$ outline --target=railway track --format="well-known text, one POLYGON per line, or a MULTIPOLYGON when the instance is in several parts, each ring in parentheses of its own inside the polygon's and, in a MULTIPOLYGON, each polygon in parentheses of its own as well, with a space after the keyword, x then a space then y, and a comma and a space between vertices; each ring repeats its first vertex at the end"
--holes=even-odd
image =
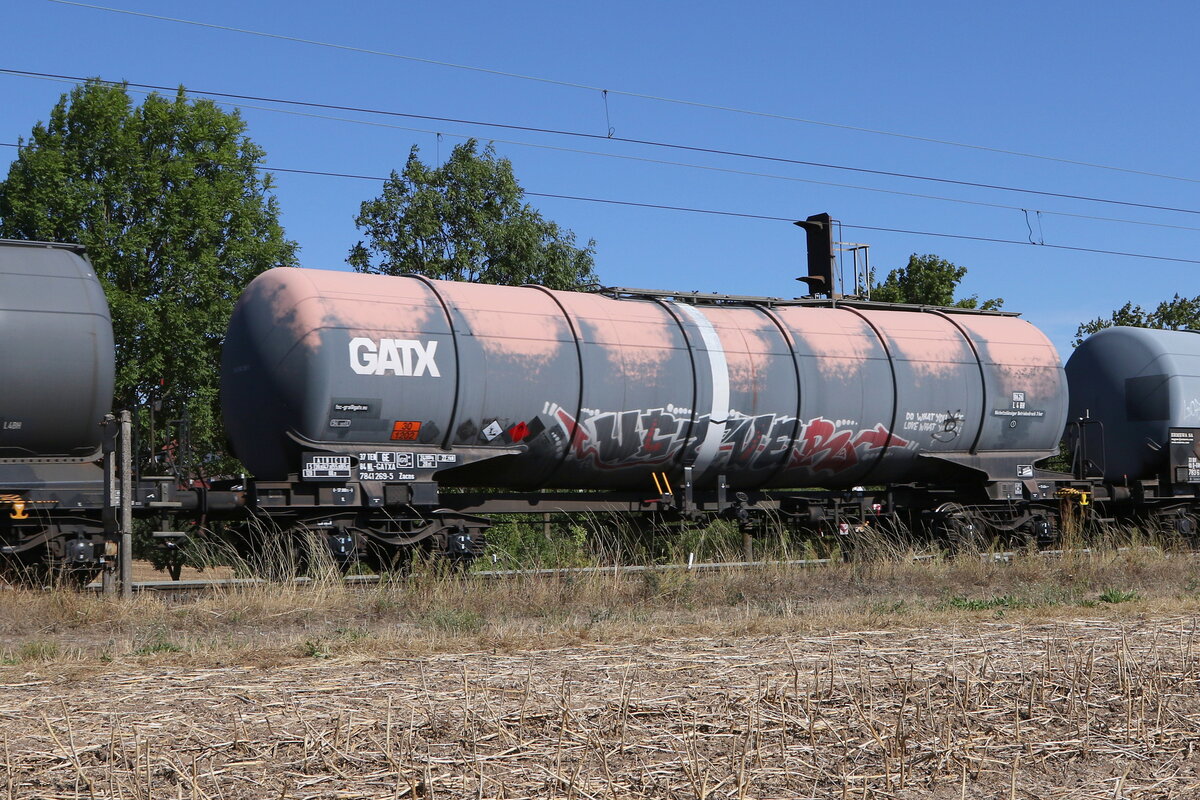
MULTIPOLYGON (((514 570, 488 570, 459 573, 455 576, 461 579, 503 580, 525 577, 575 577, 635 574, 648 572, 685 571, 701 574, 740 569, 759 569, 771 567, 791 567, 810 568, 829 564, 833 559, 807 559, 805 560, 721 562, 700 562, 673 564, 514 570)), ((162 593, 244 588, 269 585, 271 581, 258 578, 224 578, 220 579, 206 579, 139 581, 132 584, 133 592, 158 592, 162 593)), ((373 574, 344 576, 343 581, 348 586, 373 586, 388 578, 373 574)), ((298 577, 290 582, 295 586, 303 586, 321 582, 320 578, 298 577)), ((85 587, 87 591, 99 592, 102 585, 97 581, 85 587)))
MULTIPOLYGON (((510 570, 487 570, 456 574, 459 579, 482 580, 506 580, 520 578, 580 577, 681 571, 699 574, 708 574, 734 570, 748 570, 787 567, 798 568, 819 568, 836 562, 834 558, 722 562, 701 562, 593 567, 510 570)), ((132 588, 135 593, 183 593, 247 588, 270 585, 272 581, 259 578, 218 578, 212 579, 158 580, 133 582, 132 588)), ((343 581, 345 585, 366 587, 377 585, 388 578, 373 574, 344 576, 343 581)), ((1060 557, 1068 553, 1083 555, 1093 552, 1090 547, 1073 550, 1045 550, 1036 552, 1041 557, 1060 557)), ((999 562, 1012 560, 1018 553, 1013 551, 980 554, 981 560, 999 562)), ((299 576, 290 582, 298 587, 319 583, 323 580, 299 576)), ((101 584, 97 581, 85 586, 86 591, 101 592, 101 584)), ((931 560, 931 555, 913 556, 913 561, 931 560)), ((1118 548, 1116 552, 1123 552, 1132 548, 1118 548)), ((1158 548, 1145 548, 1157 552, 1158 548)))

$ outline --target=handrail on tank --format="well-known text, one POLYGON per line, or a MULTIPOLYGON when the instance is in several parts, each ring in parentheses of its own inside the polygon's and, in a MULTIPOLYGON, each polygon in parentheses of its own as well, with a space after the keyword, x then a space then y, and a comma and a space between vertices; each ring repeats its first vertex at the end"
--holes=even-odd
POLYGON ((78 254, 82 254, 87 250, 84 246, 77 243, 63 242, 51 242, 35 240, 21 240, 0 238, 0 245, 9 246, 17 246, 39 248, 62 249, 78 254))
POLYGON ((1102 421, 1089 416, 1085 416, 1071 422, 1070 426, 1074 431, 1075 446, 1072 456, 1072 475, 1079 480, 1084 480, 1093 477, 1103 477, 1105 471, 1106 459, 1104 426, 1102 421), (1099 430, 1100 456, 1099 463, 1089 458, 1085 428, 1097 426, 1099 430), (1087 470, 1090 465, 1094 470, 1087 470))
POLYGON ((617 299, 666 299, 694 304, 715 304, 781 306, 803 306, 828 307, 847 306, 857 308, 905 311, 924 311, 935 310, 943 313, 1009 317, 1020 317, 1020 312, 947 307, 924 304, 891 303, 846 297, 828 298, 791 298, 731 295, 713 293, 644 289, 624 287, 601 287, 591 291, 617 299))

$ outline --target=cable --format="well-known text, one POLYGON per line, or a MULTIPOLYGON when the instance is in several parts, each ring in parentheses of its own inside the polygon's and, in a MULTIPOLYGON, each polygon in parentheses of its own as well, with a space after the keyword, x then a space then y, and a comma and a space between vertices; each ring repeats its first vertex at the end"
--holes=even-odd
MULTIPOLYGON (((283 104, 616 142, 717 155, 1136 208, 1200 215, 1200 210, 1007 186, 609 135, 124 81, 120 82, 92 79, 108 85, 131 86, 168 92, 183 88, 195 95, 283 104)), ((0 68, 0 74, 55 78, 85 82, 89 78, 0 68)))
MULTIPOLYGON (((555 199, 562 199, 616 205, 704 214, 745 218, 771 221, 794 222, 793 217, 782 217, 747 213, 628 201, 550 193, 545 193, 522 190, 523 194, 528 196, 555 199)), ((348 173, 340 173, 312 170, 263 166, 262 169, 274 172, 326 177, 332 177, 383 182, 389 180, 389 178, 348 173)))
MULTIPOLYGON (((997 209, 1056 216, 1093 221, 1200 232, 1200 227, 1074 213, 1041 209, 1028 209, 1016 206, 858 185, 799 178, 795 177, 642 157, 608 153, 501 139, 491 139, 492 142, 532 148, 702 170, 752 177, 756 177, 853 190, 997 209)), ((318 115, 259 106, 229 103, 231 107, 242 109, 246 108, 351 123, 385 127, 392 129, 465 139, 472 138, 464 134, 445 134, 433 130, 392 125, 376 122, 318 115)), ((293 169, 270 168, 277 172, 319 175, 382 181, 380 177, 293 169)), ((21 147, 12 143, 0 143, 2 147, 21 147)))
POLYGON ((845 228, 954 239, 1049 248, 1077 252, 1154 260, 1190 264, 1200 264, 1200 260, 1121 251, 1044 243, 1010 239, 1005 239, 905 229, 844 224, 845 228))
MULTIPOLYGON (((707 171, 741 176, 761 178, 936 201, 949 203, 1079 219, 1083 220, 1200 232, 1200 227, 1041 209, 896 190, 877 187, 801 178, 793 176, 637 156, 506 139, 488 137, 490 142, 527 148, 707 171)), ((474 137, 466 134, 452 134, 428 128, 417 128, 376 121, 334 116, 242 103, 222 101, 223 105, 238 109, 246 109, 375 127, 467 140, 474 137)), ((47 78, 54 81, 73 83, 69 79, 47 78)), ((138 94, 147 95, 151 92, 134 90, 138 94)))
MULTIPOLYGON (((607 95, 613 95, 811 125, 981 151, 1185 182, 1200 183, 1200 179, 1069 159, 1008 149, 934 138, 760 111, 627 91, 607 89, 602 87, 432 59, 235 27, 152 14, 68 0, 48 0, 59 4, 206 28, 396 59, 588 91, 600 92, 604 98, 607 120, 607 95)), ((613 129, 609 124, 610 137, 613 129)))
MULTIPOLYGON (((638 156, 489 137, 490 142, 528 148, 677 167, 751 177, 755 177, 919 199, 1020 212, 1026 216, 1031 213, 1092 221, 1189 231, 1200 231, 1200 227, 1032 208, 875 187, 802 178, 791 176, 638 156)), ((241 110, 247 109, 294 116, 432 135, 466 139, 473 138, 466 134, 449 134, 433 129, 397 125, 378 121, 343 117, 222 100, 220 105, 241 110)), ((41 77, 37 79, 70 84, 76 83, 73 79, 41 77)), ((146 90, 126 90, 136 94, 148 95, 153 93, 146 90)))
MULTIPOLYGON (((792 182, 958 204, 1022 212, 1026 214, 1030 212, 1086 220, 1190 231, 1200 231, 1200 227, 1038 209, 1029 209, 1025 207, 860 185, 808 179, 784 175, 653 158, 489 137, 490 142, 528 148, 700 170, 728 174, 792 182)), ((384 122, 336 116, 223 100, 219 102, 224 106, 241 110, 254 110, 293 116, 433 135, 439 137, 448 136, 465 140, 473 137, 465 134, 449 134, 433 129, 397 125, 384 122)), ((39 77, 36 79, 71 84, 77 83, 72 79, 49 77, 39 77)), ((153 94, 148 90, 126 90, 143 95, 153 94)))
MULTIPOLYGON (((838 221, 842 228, 983 242, 1041 247, 1070 251, 1191 264, 1200 264, 1200 260, 1147 254, 1035 242, 958 234, 849 224, 838 221)), ((794 218, 654 204, 567 195, 526 192, 530 196, 591 202, 665 210, 786 222, 794 222, 794 218)))
MULTIPOLYGON (((707 171, 749 177, 753 177, 883 194, 902 197, 1005 210, 1094 221, 1188 231, 1200 232, 1200 226, 1191 226, 1023 207, 1011 205, 860 185, 801 178, 792 176, 653 158, 489 137, 489 142, 527 148, 707 171)), ((223 105, 238 109, 247 109, 376 127, 467 140, 474 137, 466 134, 450 134, 432 129, 401 126, 382 122, 318 114, 240 103, 223 102, 223 105)), ((142 90, 143 96, 150 93, 142 90)))
MULTIPOLYGON (((1078 252, 1191 264, 1200 264, 1200 260, 1112 250, 970 235, 839 223, 842 228, 993 243, 1031 246, 1078 252)), ((527 196, 661 210, 782 222, 794 222, 794 217, 776 216, 690 207, 541 192, 522 191, 527 196)), ((364 180, 383 182, 389 178, 357 174, 290 168, 265 165, 258 170, 292 174, 364 180)), ((21 147, 14 143, 0 143, 3 147, 21 147)))

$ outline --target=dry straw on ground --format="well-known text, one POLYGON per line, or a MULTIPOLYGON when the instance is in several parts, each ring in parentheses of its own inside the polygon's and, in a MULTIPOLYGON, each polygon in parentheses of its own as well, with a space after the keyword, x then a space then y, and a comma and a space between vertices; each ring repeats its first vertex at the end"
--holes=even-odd
POLYGON ((1200 797, 1200 671, 1197 667, 1200 574, 1195 559, 1156 551, 1112 549, 1052 560, 1027 554, 1005 564, 976 558, 857 562, 816 571, 766 570, 699 577, 676 572, 490 583, 423 576, 358 592, 330 582, 303 589, 276 586, 172 600, 143 597, 127 603, 60 592, 0 592, 0 798, 633 798, 1094 798, 1100 800, 1200 797))
POLYGON ((939 631, 867 631, 817 636, 693 638, 634 645, 587 645, 510 654, 457 653, 418 658, 318 660, 273 667, 121 668, 72 676, 71 670, 4 670, 0 788, 5 797, 248 798, 437 797, 447 798, 536 797, 1155 798, 1200 796, 1196 745, 1200 742, 1196 619, 1168 617, 1134 621, 1074 620, 1034 626, 990 623, 939 631))

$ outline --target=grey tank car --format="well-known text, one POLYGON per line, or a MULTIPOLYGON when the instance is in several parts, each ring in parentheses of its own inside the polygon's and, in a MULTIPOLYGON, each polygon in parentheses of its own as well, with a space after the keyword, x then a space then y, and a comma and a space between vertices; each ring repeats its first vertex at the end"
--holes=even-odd
POLYGON ((0 372, 5 387, 0 395, 0 458, 68 458, 94 455, 102 442, 99 423, 111 406, 114 382, 113 332, 107 303, 99 281, 79 246, 0 240, 0 372))
POLYGON ((236 454, 259 479, 277 480, 303 473, 368 480, 411 481, 478 487, 645 489, 661 473, 678 482, 687 468, 697 489, 723 483, 731 488, 850 487, 867 483, 1004 481, 1007 492, 1034 493, 1034 462, 1056 452, 1067 414, 1066 384, 1058 354, 1043 333, 1015 315, 845 302, 710 297, 705 301, 626 290, 600 294, 301 269, 276 269, 259 276, 245 289, 230 324, 223 357, 222 393, 225 424, 236 454), (313 460, 311 450, 342 454, 313 460))
POLYGON ((65 567, 90 577, 104 552, 102 515, 105 503, 103 473, 99 465, 103 435, 101 423, 111 406, 115 369, 112 326, 103 289, 81 247, 61 244, 0 240, 0 374, 4 375, 0 397, 0 572, 23 579, 46 575, 46 568, 65 567))
POLYGON ((1097 332, 1078 346, 1065 366, 1071 388, 1070 419, 1082 422, 1068 431, 1068 440, 1079 458, 1086 459, 1088 471, 1114 483, 1126 484, 1145 477, 1160 477, 1164 484, 1200 484, 1200 382, 1200 336, 1198 332, 1116 327, 1097 332))

